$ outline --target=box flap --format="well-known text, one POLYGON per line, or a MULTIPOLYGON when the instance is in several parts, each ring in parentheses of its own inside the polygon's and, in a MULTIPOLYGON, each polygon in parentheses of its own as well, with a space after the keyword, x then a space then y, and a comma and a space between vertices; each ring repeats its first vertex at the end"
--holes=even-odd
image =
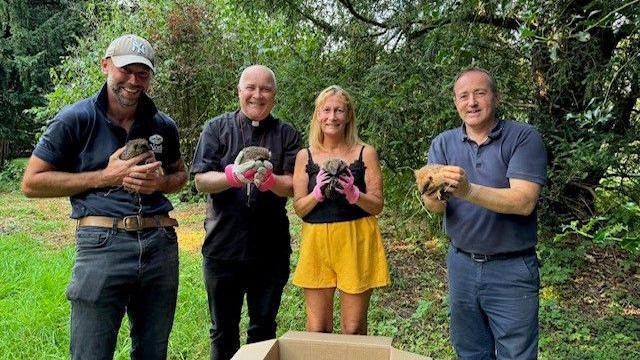
POLYGON ((292 339, 300 339, 313 342, 318 341, 325 342, 349 344, 362 344, 382 346, 391 346, 392 341, 392 337, 377 336, 355 335, 332 334, 313 332, 292 331, 288 331, 279 339, 283 340, 292 339))
POLYGON ((240 348, 232 358, 232 360, 254 360, 258 359, 271 360, 278 360, 279 358, 278 343, 277 345, 278 340, 275 339, 268 340, 245 345, 240 348))
POLYGON ((391 345, 391 338, 378 336, 346 335, 289 331, 279 339, 279 349, 281 360, 294 359, 317 360, 335 359, 356 360, 389 360, 391 345))
POLYGON ((431 358, 429 357, 424 356, 404 351, 393 348, 391 348, 391 351, 390 360, 431 360, 431 358))

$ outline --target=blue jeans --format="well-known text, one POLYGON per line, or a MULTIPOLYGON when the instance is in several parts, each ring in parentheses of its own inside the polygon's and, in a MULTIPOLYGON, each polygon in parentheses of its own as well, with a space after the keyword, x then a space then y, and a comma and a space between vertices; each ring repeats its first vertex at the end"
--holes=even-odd
POLYGON ((536 359, 538 343, 539 274, 538 262, 535 254, 500 260, 494 260, 482 263, 474 261, 470 257, 451 246, 447 258, 449 286, 451 324, 450 329, 452 342, 459 359, 536 359))
POLYGON ((249 319, 249 327, 247 331, 247 343, 251 343, 276 338, 276 316, 280 305, 282 293, 289 276, 289 257, 262 262, 248 262, 216 260, 204 257, 204 276, 212 325, 210 330, 211 346, 210 360, 229 360, 240 347, 239 325, 244 296, 246 293, 246 297, 249 319))
POLYGON ((70 350, 72 359, 112 359, 121 322, 126 310, 129 317, 132 359, 166 359, 168 339, 173 323, 178 287, 178 253, 176 233, 172 227, 147 229, 136 232, 97 227, 79 227, 76 233, 77 248, 71 281, 67 290, 67 297, 71 303, 71 339, 70 350))

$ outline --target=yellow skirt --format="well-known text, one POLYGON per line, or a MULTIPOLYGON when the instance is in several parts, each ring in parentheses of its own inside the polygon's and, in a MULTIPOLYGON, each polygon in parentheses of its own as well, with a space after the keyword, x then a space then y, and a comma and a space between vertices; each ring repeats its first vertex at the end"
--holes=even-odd
POLYGON ((352 294, 358 294, 372 288, 386 286, 391 282, 381 236, 376 217, 371 216, 351 221, 328 223, 303 223, 299 260, 292 280, 293 284, 301 287, 314 289, 335 287, 344 292, 352 294))

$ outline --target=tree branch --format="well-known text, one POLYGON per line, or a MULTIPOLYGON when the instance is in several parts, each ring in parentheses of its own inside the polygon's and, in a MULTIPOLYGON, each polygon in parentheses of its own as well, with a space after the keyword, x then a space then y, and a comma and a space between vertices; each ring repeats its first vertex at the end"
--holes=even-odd
POLYGON ((313 23, 316 26, 320 28, 324 31, 329 34, 333 34, 335 31, 334 27, 328 23, 324 21, 319 19, 299 8, 295 2, 291 0, 286 0, 286 2, 289 6, 291 8, 296 12, 313 23))
POLYGON ((387 24, 381 23, 375 20, 367 18, 357 12, 349 0, 340 0, 338 1, 346 7, 350 14, 351 14, 357 19, 365 23, 389 30, 389 26, 387 24))
POLYGON ((520 28, 520 24, 518 23, 517 19, 500 17, 484 16, 471 15, 465 16, 467 17, 446 19, 446 20, 433 25, 429 25, 412 32, 407 35, 408 39, 412 40, 421 37, 434 30, 442 26, 451 24, 472 23, 478 23, 492 25, 505 29, 514 30, 520 28))

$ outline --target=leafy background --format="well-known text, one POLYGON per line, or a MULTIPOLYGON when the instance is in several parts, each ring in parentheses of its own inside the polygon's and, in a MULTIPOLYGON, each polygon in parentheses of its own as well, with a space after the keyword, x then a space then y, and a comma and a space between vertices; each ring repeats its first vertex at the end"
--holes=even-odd
MULTIPOLYGON (((544 188, 538 209, 540 227, 538 252, 543 261, 543 321, 552 329, 564 327, 574 336, 566 341, 592 341, 600 335, 571 321, 556 299, 576 296, 577 308, 632 314, 630 323, 638 329, 638 287, 628 283, 638 282, 637 257, 640 250, 639 166, 640 58, 640 0, 583 1, 517 0, 506 1, 284 0, 245 2, 226 0, 52 1, 0 0, 0 140, 9 141, 13 157, 27 156, 50 119, 65 106, 98 91, 104 80, 97 64, 110 40, 128 31, 149 38, 158 53, 157 72, 151 94, 159 108, 171 115, 180 128, 182 154, 188 164, 202 125, 214 115, 237 108, 236 82, 243 67, 259 62, 273 68, 279 81, 275 114, 290 122, 305 135, 317 92, 329 85, 338 84, 349 90, 356 100, 358 124, 363 139, 377 147, 383 164, 386 208, 382 219, 387 237, 393 239, 393 247, 420 263, 447 243, 440 230, 441 217, 425 213, 413 184, 412 170, 425 163, 428 146, 437 133, 460 124, 452 103, 452 81, 462 68, 479 65, 494 73, 503 96, 499 115, 532 124, 541 132, 549 155, 549 184, 544 188), (615 289, 612 302, 587 303, 579 294, 601 296, 605 289, 615 289)), ((446 284, 420 276, 420 267, 402 268, 408 279, 420 278, 426 293, 407 293, 410 314, 435 316, 445 300, 440 296, 446 284)), ((16 188, 24 163, 11 162, 0 175, 0 186, 5 192, 16 188)), ((200 199, 189 185, 175 199, 198 204, 200 199)), ((402 328, 389 319, 378 331, 402 328)))

